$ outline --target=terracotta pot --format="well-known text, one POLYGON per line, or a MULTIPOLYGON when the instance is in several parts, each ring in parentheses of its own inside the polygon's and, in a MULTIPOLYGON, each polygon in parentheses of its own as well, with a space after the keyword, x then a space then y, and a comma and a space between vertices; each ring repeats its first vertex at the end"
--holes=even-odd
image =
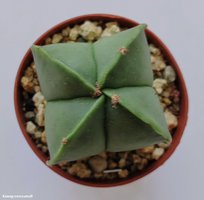
MULTIPOLYGON (((188 107, 188 99, 187 92, 184 80, 181 72, 177 63, 172 55, 168 49, 160 39, 153 33, 147 29, 146 34, 149 41, 157 46, 161 51, 165 58, 168 62, 175 70, 177 74, 177 82, 181 95, 180 110, 180 114, 177 128, 173 136, 173 140, 171 145, 161 158, 151 164, 145 169, 138 173, 132 176, 125 179, 120 179, 108 181, 98 181, 84 180, 76 178, 61 170, 59 167, 56 166, 48 167, 60 175, 67 179, 77 183, 89 186, 98 187, 109 187, 121 185, 126 184, 141 178, 145 176, 159 167, 170 157, 178 145, 183 134, 184 129, 187 121, 188 107)), ((20 82, 21 78, 23 75, 24 71, 33 59, 30 48, 25 55, 22 61, 18 70, 15 83, 14 94, 14 99, 16 115, 21 129, 24 136, 26 140, 36 155, 45 163, 48 159, 36 146, 26 131, 25 125, 25 121, 22 109, 22 90, 20 82)), ((55 26, 49 30, 37 39, 33 44, 42 45, 46 38, 50 36, 59 31, 67 26, 71 26, 82 22, 86 20, 105 21, 117 21, 121 25, 127 27, 132 27, 138 25, 138 23, 132 20, 122 17, 113 15, 103 14, 91 14, 77 17, 67 20, 55 26)))

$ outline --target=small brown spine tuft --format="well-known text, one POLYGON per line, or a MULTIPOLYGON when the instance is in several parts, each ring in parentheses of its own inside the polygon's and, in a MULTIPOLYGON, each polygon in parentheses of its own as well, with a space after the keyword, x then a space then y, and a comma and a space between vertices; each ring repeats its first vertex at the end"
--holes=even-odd
POLYGON ((117 106, 120 100, 120 97, 118 95, 114 94, 113 96, 112 94, 111 100, 112 106, 113 108, 117 108, 117 106))
POLYGON ((122 55, 126 55, 128 53, 128 49, 124 47, 121 47, 119 50, 119 51, 122 55))
POLYGON ((96 87, 95 91, 93 95, 93 97, 99 97, 102 93, 100 89, 100 87, 98 83, 96 83, 96 87))
POLYGON ((67 138, 63 138, 61 142, 63 145, 66 145, 68 141, 67 138))

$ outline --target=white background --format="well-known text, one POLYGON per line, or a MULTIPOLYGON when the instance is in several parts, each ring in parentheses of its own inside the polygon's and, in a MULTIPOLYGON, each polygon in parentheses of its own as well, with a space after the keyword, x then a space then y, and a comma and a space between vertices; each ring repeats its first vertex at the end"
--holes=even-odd
POLYGON ((203 154, 204 130, 203 123, 204 125, 204 97, 203 93, 204 81, 204 44, 203 40, 204 34, 204 4, 202 0, 118 0, 45 0, 0 0, 0 163, 0 200, 3 194, 33 194, 33 199, 40 200, 62 200, 66 199, 75 200, 85 199, 90 200, 116 200, 120 200, 124 199, 133 200, 204 200, 203 190, 204 190, 204 158, 203 154), (190 100, 190 106, 189 119, 182 142, 172 157, 158 170, 144 178, 128 185, 112 188, 104 188, 104 189, 81 186, 64 179, 47 168, 33 153, 23 137, 17 123, 14 110, 13 101, 13 88, 16 72, 22 58, 26 51, 37 37, 54 25, 66 19, 86 13, 105 13, 116 14, 131 18, 137 21, 147 23, 150 29, 154 32, 165 42, 172 52, 179 64, 184 75, 187 84, 190 100))

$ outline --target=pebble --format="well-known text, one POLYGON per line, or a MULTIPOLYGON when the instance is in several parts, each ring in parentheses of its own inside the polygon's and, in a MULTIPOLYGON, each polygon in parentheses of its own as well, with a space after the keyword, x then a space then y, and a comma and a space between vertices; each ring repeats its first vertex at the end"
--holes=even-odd
POLYGON ((70 31, 69 36, 70 40, 75 41, 79 35, 80 33, 80 27, 77 25, 75 25, 70 31))
POLYGON ((36 139, 41 138, 42 134, 42 132, 38 131, 37 130, 34 134, 35 138, 38 138, 36 139))
POLYGON ((177 117, 168 110, 165 110, 164 114, 168 127, 170 131, 175 128, 176 128, 178 124, 178 120, 177 117))
POLYGON ((117 162, 116 162, 112 160, 108 160, 108 169, 113 169, 117 167, 118 166, 117 162))
POLYGON ((52 44, 54 44, 58 43, 62 41, 63 37, 61 34, 54 34, 52 40, 52 44))
POLYGON ((158 78, 154 80, 153 83, 153 87, 159 95, 160 94, 161 94, 166 86, 167 85, 167 81, 166 80, 161 78, 158 78))
POLYGON ((92 169, 96 172, 98 173, 104 171, 107 167, 107 160, 99 156, 94 156, 89 159, 89 164, 92 169))
POLYGON ((30 93, 33 93, 34 91, 34 85, 31 79, 30 81, 30 78, 25 76, 24 76, 23 76, 21 80, 21 84, 24 90, 30 93))
POLYGON ((80 27, 80 35, 85 39, 89 41, 93 41, 99 38, 101 34, 102 30, 102 28, 98 26, 94 23, 89 21, 85 21, 80 27))
POLYGON ((171 66, 167 66, 164 71, 164 78, 169 82, 174 82, 176 78, 176 74, 174 70, 171 66))
POLYGON ((164 148, 155 148, 152 154, 152 159, 157 160, 164 154, 164 148))
POLYGON ((37 128, 35 124, 31 121, 28 121, 26 124, 26 131, 31 134, 34 134, 36 132, 37 128))
POLYGON ((107 28, 105 28, 101 35, 101 37, 109 37, 121 31, 121 30, 117 23, 108 23, 106 24, 107 28))
POLYGON ((52 40, 49 36, 45 41, 46 46, 47 45, 52 43, 52 40))
POLYGON ((37 110, 36 119, 35 119, 37 124, 41 127, 43 127, 45 124, 44 115, 45 117, 45 105, 43 104, 39 104, 37 108, 37 110))
POLYGON ((41 142, 45 144, 47 143, 46 136, 46 134, 44 130, 41 135, 41 142))
POLYGON ((35 93, 40 92, 40 90, 41 90, 39 85, 35 85, 37 86, 34 86, 34 89, 35 93))
POLYGON ((150 44, 149 47, 150 53, 151 53, 155 56, 160 56, 161 54, 161 53, 160 49, 156 48, 153 44, 150 44))
POLYGON ((68 27, 62 30, 62 36, 66 37, 69 36, 70 30, 71 30, 70 27, 68 27))
POLYGON ((138 163, 137 168, 139 170, 145 169, 144 168, 148 163, 148 159, 144 158, 142 158, 140 163, 138 163))
POLYGON ((144 147, 144 148, 137 150, 140 151, 142 153, 152 153, 154 150, 154 146, 147 146, 149 147, 144 147))
POLYGON ((118 164, 119 168, 124 168, 126 165, 126 159, 122 158, 120 159, 118 164))
POLYGON ((41 92, 37 92, 33 97, 32 99, 35 104, 36 108, 39 104, 42 104, 45 100, 45 99, 41 92))
POLYGON ((165 62, 161 59, 155 58, 155 61, 153 62, 152 63, 153 70, 158 71, 163 71, 161 70, 165 69, 166 65, 165 62))
POLYGON ((91 174, 91 171, 88 169, 87 168, 85 164, 81 163, 74 163, 72 166, 67 169, 69 173, 69 174, 74 175, 76 175, 81 178, 89 178, 91 174))
POLYGON ((30 119, 34 117, 35 117, 35 113, 31 111, 29 111, 25 113, 25 117, 26 119, 30 119))
POLYGON ((158 145, 158 146, 165 149, 169 147, 171 143, 172 142, 163 142, 156 145, 158 145))
POLYGON ((142 159, 141 158, 139 155, 135 154, 132 155, 133 163, 136 164, 140 163, 142 159))
POLYGON ((127 177, 129 173, 127 169, 124 169, 120 171, 119 170, 118 174, 120 178, 126 178, 127 177))
POLYGON ((41 148, 43 153, 46 153, 48 151, 48 147, 46 146, 42 146, 42 148, 41 148))

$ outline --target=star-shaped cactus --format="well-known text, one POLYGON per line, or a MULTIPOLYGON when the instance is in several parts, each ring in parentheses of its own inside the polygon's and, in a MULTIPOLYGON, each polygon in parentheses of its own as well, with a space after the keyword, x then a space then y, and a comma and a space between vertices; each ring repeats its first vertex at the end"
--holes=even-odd
POLYGON ((171 136, 168 130, 159 101, 152 87, 153 77, 148 46, 144 30, 146 25, 140 25, 106 38, 101 39, 93 43, 66 43, 42 46, 33 46, 32 50, 42 91, 47 101, 45 117, 45 127, 50 157, 49 165, 56 164, 62 161, 71 161, 98 154, 103 151, 117 152, 131 150, 140 148, 167 140, 171 140, 171 136))

